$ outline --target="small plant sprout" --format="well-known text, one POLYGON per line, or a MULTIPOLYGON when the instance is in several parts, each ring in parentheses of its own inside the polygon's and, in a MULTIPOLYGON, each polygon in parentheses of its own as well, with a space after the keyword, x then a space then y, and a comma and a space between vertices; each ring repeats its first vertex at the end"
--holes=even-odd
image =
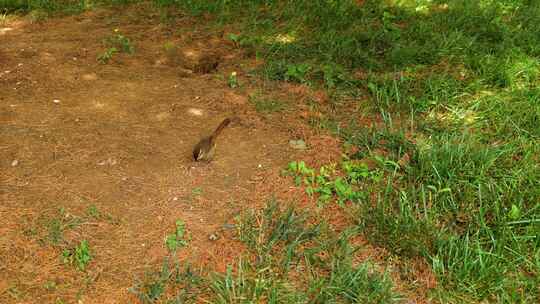
POLYGON ((176 252, 177 249, 187 246, 188 242, 185 238, 185 223, 181 220, 177 220, 176 223, 176 228, 175 232, 167 235, 165 239, 165 244, 167 248, 170 252, 176 252))
POLYGON ((229 87, 233 88, 237 88, 239 85, 237 77, 237 72, 235 71, 233 71, 230 75, 228 79, 228 83, 229 87))
POLYGON ((117 53, 119 51, 114 47, 112 47, 108 49, 103 53, 97 57, 97 59, 100 63, 105 64, 107 63, 112 59, 113 55, 117 53))
POLYGON ((89 246, 88 241, 82 240, 79 244, 73 248, 65 249, 62 254, 62 259, 65 264, 74 264, 79 271, 84 271, 92 258, 89 246))

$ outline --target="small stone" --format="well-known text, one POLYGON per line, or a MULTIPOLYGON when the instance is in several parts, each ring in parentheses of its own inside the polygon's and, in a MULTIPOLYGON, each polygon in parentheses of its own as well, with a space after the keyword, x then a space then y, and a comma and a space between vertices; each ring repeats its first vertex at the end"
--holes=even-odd
POLYGON ((210 234, 208 238, 209 238, 210 241, 215 241, 219 239, 219 235, 217 233, 213 233, 211 234, 210 234))
POLYGON ((113 166, 117 164, 118 163, 116 159, 112 158, 108 158, 107 160, 104 160, 97 163, 99 166, 108 165, 113 166))
POLYGON ((203 116, 203 110, 196 108, 191 108, 187 110, 190 115, 197 116, 203 116))
POLYGON ((173 200, 174 201, 178 201, 178 197, 173 197, 172 201, 173 200))
POLYGON ((14 167, 18 165, 19 161, 17 160, 13 160, 11 164, 12 167, 14 167))
POLYGON ((307 145, 306 145, 305 141, 301 140, 290 140, 289 142, 289 146, 294 149, 300 150, 304 150, 307 149, 307 145))
POLYGON ((98 79, 98 78, 97 74, 93 73, 90 73, 82 75, 82 79, 86 81, 94 81, 98 79))
POLYGON ((59 99, 55 99, 54 98, 53 103, 60 103, 60 100, 59 99))

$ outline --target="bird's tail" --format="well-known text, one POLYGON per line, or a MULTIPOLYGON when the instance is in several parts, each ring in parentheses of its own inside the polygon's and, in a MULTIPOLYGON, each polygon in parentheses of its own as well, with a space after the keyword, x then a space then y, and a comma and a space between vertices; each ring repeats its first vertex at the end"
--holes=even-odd
POLYGON ((227 118, 225 118, 216 129, 212 134, 212 141, 216 140, 216 139, 220 134, 223 130, 224 129, 231 123, 231 119, 227 118))

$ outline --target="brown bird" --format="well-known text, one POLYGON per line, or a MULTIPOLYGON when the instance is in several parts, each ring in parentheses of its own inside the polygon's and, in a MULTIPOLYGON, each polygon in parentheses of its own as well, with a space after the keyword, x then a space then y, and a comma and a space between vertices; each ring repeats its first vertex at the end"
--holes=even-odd
POLYGON ((231 121, 229 118, 225 118, 211 135, 207 137, 202 138, 195 146, 193 150, 193 157, 195 161, 210 161, 214 154, 216 144, 216 140, 225 127, 229 125, 231 121))

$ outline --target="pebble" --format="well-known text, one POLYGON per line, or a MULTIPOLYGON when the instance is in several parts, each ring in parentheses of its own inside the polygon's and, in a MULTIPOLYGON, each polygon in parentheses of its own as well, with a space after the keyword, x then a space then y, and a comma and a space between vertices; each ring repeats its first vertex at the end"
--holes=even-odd
POLYGON ((290 140, 289 142, 289 146, 292 148, 299 150, 303 150, 307 149, 307 145, 306 145, 305 141, 301 140, 290 140))

